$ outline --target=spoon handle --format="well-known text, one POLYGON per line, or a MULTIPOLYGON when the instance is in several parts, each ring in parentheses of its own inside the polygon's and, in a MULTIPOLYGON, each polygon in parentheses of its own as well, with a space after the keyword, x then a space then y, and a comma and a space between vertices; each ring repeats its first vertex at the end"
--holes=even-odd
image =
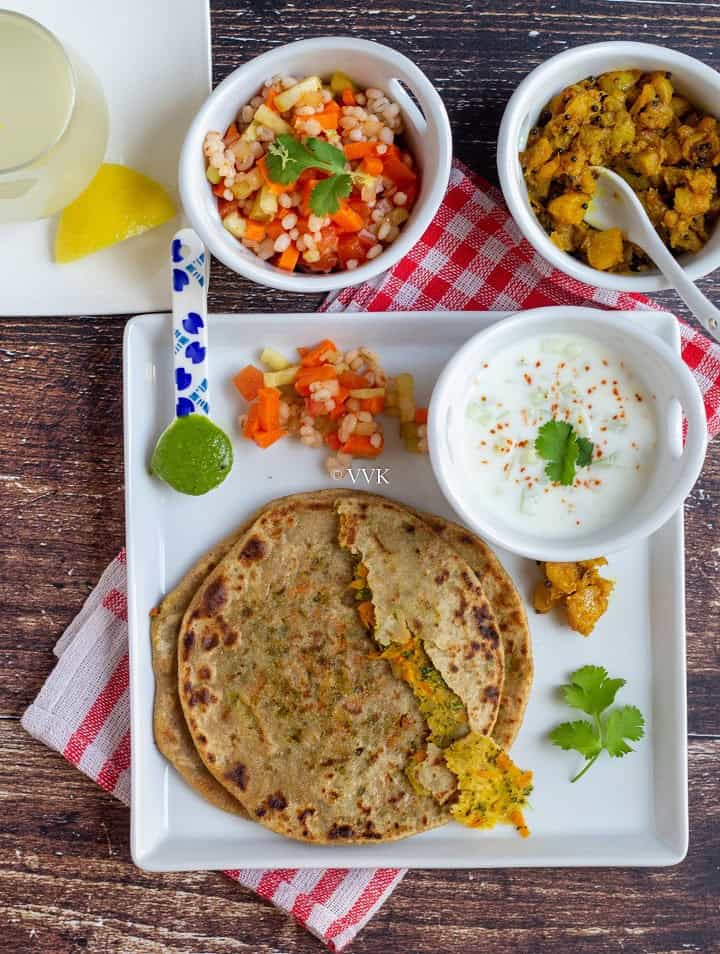
POLYGON ((678 294, 703 327, 715 340, 720 342, 720 312, 687 276, 686 272, 667 249, 663 246, 661 251, 654 251, 653 256, 655 263, 674 287, 678 294))
POLYGON ((209 382, 207 360, 207 285, 206 250, 198 235, 191 228, 183 228, 176 233, 171 244, 171 264, 175 408, 176 417, 181 417, 191 413, 198 413, 209 416, 210 410, 209 382))

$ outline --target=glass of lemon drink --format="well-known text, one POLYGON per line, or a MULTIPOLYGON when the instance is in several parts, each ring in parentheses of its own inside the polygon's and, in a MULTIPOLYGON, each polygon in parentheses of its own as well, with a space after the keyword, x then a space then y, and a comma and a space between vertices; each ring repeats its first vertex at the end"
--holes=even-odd
POLYGON ((45 218, 65 207, 87 186, 103 160, 108 136, 108 114, 101 86, 91 68, 72 51, 65 48, 54 35, 37 22, 16 12, 0 9, 0 223, 19 222, 45 218))

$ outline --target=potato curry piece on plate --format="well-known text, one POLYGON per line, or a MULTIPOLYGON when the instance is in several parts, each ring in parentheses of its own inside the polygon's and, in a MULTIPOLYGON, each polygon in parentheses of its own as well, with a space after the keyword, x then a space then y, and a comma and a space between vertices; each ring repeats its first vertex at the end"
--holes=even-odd
POLYGON ((627 69, 590 77, 563 90, 549 102, 529 136, 527 146, 520 158, 533 210, 556 246, 597 269, 614 272, 643 271, 653 266, 640 248, 627 240, 619 229, 595 230, 583 220, 596 188, 593 166, 606 166, 622 176, 637 194, 664 243, 675 254, 698 252, 706 244, 720 214, 716 172, 720 159, 720 129, 717 118, 706 114, 674 90, 671 73, 627 69))
POLYGON ((540 563, 544 579, 536 585, 532 603, 538 613, 547 613, 556 605, 563 605, 566 611, 568 626, 587 637, 593 630, 598 620, 607 610, 610 596, 615 586, 614 582, 599 575, 598 568, 607 564, 607 560, 602 557, 576 563, 566 562, 550 562, 540 563))

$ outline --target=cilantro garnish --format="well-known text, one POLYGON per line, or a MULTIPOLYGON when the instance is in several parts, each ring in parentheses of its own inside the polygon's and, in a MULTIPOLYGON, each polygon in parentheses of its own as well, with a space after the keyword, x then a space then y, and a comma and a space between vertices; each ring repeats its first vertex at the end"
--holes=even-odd
POLYGON ((267 173, 272 181, 282 185, 292 185, 306 169, 315 169, 328 173, 328 177, 319 182, 310 193, 309 204, 312 211, 320 216, 337 212, 340 206, 341 199, 346 198, 351 192, 354 174, 348 171, 346 165, 347 161, 343 151, 325 141, 315 138, 309 138, 304 144, 288 133, 278 136, 269 146, 266 162, 267 173))
POLYGON ((534 446, 539 456, 547 461, 545 472, 549 479, 562 485, 571 486, 574 480, 577 467, 588 467, 592 462, 594 444, 586 438, 579 436, 570 423, 553 419, 540 426, 534 446))
POLYGON ((644 719, 638 707, 628 705, 612 710, 604 720, 600 715, 613 703, 617 693, 627 682, 623 679, 610 679, 606 670, 602 667, 587 665, 571 674, 571 683, 562 687, 565 701, 569 706, 576 708, 592 717, 592 722, 584 719, 559 725, 550 734, 551 741, 560 748, 579 752, 586 760, 584 767, 570 781, 575 782, 585 774, 605 749, 611 757, 621 757, 633 750, 625 740, 637 741, 644 736, 644 719))

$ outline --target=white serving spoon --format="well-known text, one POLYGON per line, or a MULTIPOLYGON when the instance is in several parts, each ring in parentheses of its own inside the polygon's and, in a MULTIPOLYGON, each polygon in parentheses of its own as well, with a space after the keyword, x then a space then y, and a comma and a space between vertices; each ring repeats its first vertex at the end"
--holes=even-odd
POLYGON ((595 193, 585 216, 585 221, 593 227, 602 230, 614 227, 620 228, 628 239, 642 248, 663 274, 701 324, 716 340, 720 341, 720 312, 694 284, 660 238, 640 201, 629 185, 619 175, 604 167, 597 166, 593 169, 598 175, 595 193))

